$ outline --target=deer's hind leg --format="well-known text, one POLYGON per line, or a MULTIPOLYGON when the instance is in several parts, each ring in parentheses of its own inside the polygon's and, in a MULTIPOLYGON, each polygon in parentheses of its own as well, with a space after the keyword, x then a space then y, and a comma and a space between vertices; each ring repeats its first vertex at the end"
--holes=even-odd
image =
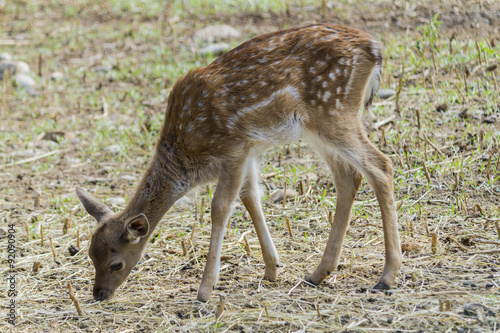
MULTIPOLYGON (((352 187, 347 186, 345 192, 350 193, 344 195, 353 196, 337 202, 337 207, 344 211, 350 210, 354 193, 353 189, 359 187, 360 173, 364 175, 374 190, 381 212, 384 235, 385 253, 385 267, 379 282, 374 288, 379 289, 388 289, 394 285, 402 260, 401 248, 399 239, 397 217, 393 189, 393 172, 392 163, 388 157, 377 149, 373 144, 369 142, 361 126, 354 123, 349 128, 342 131, 337 131, 334 135, 330 134, 321 136, 327 146, 332 148, 339 157, 357 171, 350 171, 354 178, 352 187)), ((334 224, 332 232, 342 233, 338 235, 331 235, 325 252, 326 258, 338 253, 337 248, 341 245, 340 241, 344 238, 345 230, 341 228, 348 223, 348 216, 343 212, 341 217, 334 224), (334 232, 337 227, 339 230, 334 232)), ((322 268, 311 276, 311 281, 315 283, 319 282, 324 272, 322 268)), ((339 171, 333 171, 335 183, 343 184, 341 178, 348 177, 348 172, 343 176, 335 176, 339 171)), ((326 266, 327 259, 324 264, 320 264, 320 267, 326 266)), ((340 188, 338 194, 341 198, 340 188)))
POLYGON ((338 264, 344 239, 350 219, 353 201, 362 179, 361 173, 351 166, 342 160, 334 153, 323 150, 322 155, 332 172, 337 196, 335 214, 328 241, 323 255, 319 265, 307 279, 314 284, 319 284, 328 275, 335 270, 338 264))

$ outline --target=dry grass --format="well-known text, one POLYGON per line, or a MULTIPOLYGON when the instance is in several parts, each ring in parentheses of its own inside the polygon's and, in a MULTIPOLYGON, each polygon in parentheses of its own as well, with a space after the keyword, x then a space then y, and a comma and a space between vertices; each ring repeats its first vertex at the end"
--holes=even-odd
MULTIPOLYGON (((75 1, 71 5, 39 0, 25 6, 9 3, 1 17, 0 49, 30 64, 36 75, 40 97, 33 97, 4 83, 0 95, 0 226, 7 233, 7 224, 15 223, 17 254, 14 271, 9 271, 4 255, 0 268, 5 275, 16 273, 17 326, 13 327, 1 315, 0 330, 17 332, 182 331, 319 331, 482 332, 497 331, 500 325, 499 169, 499 127, 500 105, 498 85, 499 75, 498 17, 499 5, 493 1, 470 3, 451 1, 413 5, 403 2, 343 2, 311 7, 290 1, 288 7, 270 13, 254 8, 211 13, 211 6, 177 1, 168 9, 132 2, 139 9, 121 9, 119 1, 75 1), (74 193, 74 185, 82 185, 104 200, 117 197, 129 198, 152 152, 169 88, 182 73, 212 61, 194 54, 199 45, 190 38, 196 29, 212 22, 227 22, 240 29, 244 36, 235 45, 254 34, 303 23, 321 21, 324 14, 328 20, 369 30, 387 46, 383 87, 399 90, 399 96, 377 101, 371 110, 377 119, 366 118, 372 141, 391 157, 395 167, 394 179, 405 259, 395 289, 384 293, 370 290, 382 272, 384 247, 379 210, 370 187, 364 182, 356 198, 340 264, 329 280, 314 288, 302 279, 319 261, 329 233, 329 211, 335 211, 335 193, 329 172, 305 144, 277 148, 264 154, 261 165, 265 212, 282 263, 277 283, 262 280, 264 266, 255 232, 242 205, 237 203, 224 243, 220 279, 211 301, 205 304, 195 301, 210 236, 210 204, 213 188, 207 187, 189 195, 164 216, 141 261, 113 300, 100 303, 92 300, 93 267, 86 250, 95 221, 84 212, 74 193), (268 199, 275 188, 283 188, 285 167, 287 188, 297 190, 301 181, 306 192, 283 206, 268 199), (433 12, 441 13, 437 37, 414 28, 431 24, 433 12), (66 77, 62 82, 47 79, 53 71, 63 71, 66 77), (83 314, 79 315, 67 288, 70 283, 83 314), (69 246, 77 247, 80 251, 70 256, 69 246)), ((0 284, 2 307, 8 303, 7 285, 0 284)), ((0 233, 0 248, 7 249, 7 237, 0 233)))

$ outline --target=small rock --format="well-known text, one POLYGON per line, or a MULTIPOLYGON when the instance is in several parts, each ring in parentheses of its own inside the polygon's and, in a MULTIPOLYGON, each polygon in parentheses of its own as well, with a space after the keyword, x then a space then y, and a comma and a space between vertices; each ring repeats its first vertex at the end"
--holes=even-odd
POLYGON ((100 66, 96 66, 94 69, 95 71, 100 72, 110 72, 112 70, 112 66, 110 65, 102 65, 100 66))
POLYGON ((220 55, 224 53, 228 50, 230 49, 230 45, 226 43, 217 43, 215 44, 211 44, 204 47, 199 51, 201 55, 210 55, 208 54, 220 55))
MULTIPOLYGON (((273 203, 275 203, 282 202, 284 198, 284 190, 282 189, 280 189, 271 194, 270 199, 273 203)), ((291 200, 295 199, 298 195, 298 192, 292 189, 287 189, 286 192, 286 200, 291 200)))
POLYGON ((49 77, 51 80, 55 81, 59 81, 63 79, 64 78, 64 74, 62 72, 56 71, 57 72, 53 72, 49 77))
POLYGON ((107 201, 108 204, 112 206, 124 206, 126 203, 125 199, 120 197, 115 197, 117 198, 109 198, 107 201))
POLYGON ((309 173, 307 174, 306 175, 306 179, 308 183, 310 183, 315 182, 318 178, 317 174, 313 173, 309 173))
POLYGON ((74 256, 80 251, 76 246, 72 245, 68 248, 69 255, 74 256))
POLYGON ((122 148, 121 149, 120 145, 112 145, 108 147, 107 146, 106 151, 108 151, 112 153, 117 153, 121 152, 122 148))
POLYGON ((193 201, 190 197, 186 196, 184 196, 176 201, 174 204, 175 207, 179 209, 186 209, 192 206, 193 205, 193 201))
POLYGON ((38 94, 35 89, 35 81, 28 75, 20 73, 16 74, 15 79, 17 85, 22 87, 31 95, 38 95, 38 94))
POLYGON ((55 142, 59 142, 62 138, 65 138, 69 140, 73 140, 76 136, 74 133, 65 131, 53 131, 49 132, 46 132, 43 138, 45 140, 50 140, 55 142))
POLYGON ((3 81, 4 77, 4 75, 7 79, 12 77, 16 73, 17 67, 16 63, 8 61, 5 61, 0 63, 0 81, 3 81))
POLYGON ((107 182, 105 178, 97 177, 88 177, 85 182, 89 184, 95 184, 107 182))
POLYGON ((1 53, 0 54, 0 61, 10 61, 12 60, 12 56, 9 54, 5 52, 1 53))
POLYGON ((135 179, 135 177, 131 175, 122 175, 120 178, 120 179, 128 181, 134 181, 135 179))
POLYGON ((485 123, 492 124, 497 122, 498 116, 499 115, 494 114, 489 116, 488 116, 484 118, 482 122, 485 123))
POLYGON ((448 110, 448 106, 447 103, 445 103, 440 105, 439 104, 436 108, 436 111, 439 112, 446 112, 448 110))
POLYGON ((253 270, 249 267, 243 267, 239 269, 237 273, 238 276, 247 275, 249 275, 253 273, 253 270))
POLYGON ((232 27, 228 25, 215 25, 211 26, 208 26, 196 32, 194 36, 196 40, 201 40, 211 42, 230 39, 233 38, 239 38, 241 35, 239 31, 232 27))
POLYGON ((13 156, 20 157, 30 157, 35 155, 39 153, 40 153, 40 151, 33 149, 26 149, 28 150, 14 151, 10 154, 13 156))
POLYGON ((17 69, 17 73, 27 74, 30 73, 30 69, 29 65, 25 62, 21 61, 19 61, 16 63, 17 69))
POLYGON ((395 95, 396 93, 396 91, 392 89, 380 89, 378 93, 379 98, 382 99, 387 99, 395 95))

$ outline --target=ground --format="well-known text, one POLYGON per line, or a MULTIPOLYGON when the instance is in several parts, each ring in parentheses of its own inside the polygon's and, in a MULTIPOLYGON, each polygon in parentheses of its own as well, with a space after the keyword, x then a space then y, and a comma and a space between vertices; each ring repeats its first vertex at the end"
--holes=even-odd
POLYGON ((1 331, 24 332, 227 331, 311 331, 494 332, 500 328, 499 143, 500 136, 499 59, 500 2, 494 0, 392 1, 261 1, 123 1, 59 0, 8 1, 0 1, 0 51, 28 64, 36 84, 31 92, 5 78, 0 92, 0 236, 2 283, 0 289, 2 306, 1 331), (78 184, 119 210, 131 196, 153 152, 170 88, 178 77, 193 68, 209 64, 215 57, 198 53, 205 43, 194 38, 195 32, 212 24, 229 24, 242 34, 228 41, 232 47, 261 33, 314 22, 340 23, 368 31, 383 44, 385 61, 381 87, 397 93, 387 99, 378 99, 364 115, 368 136, 394 163, 394 183, 404 258, 395 289, 385 292, 371 290, 383 270, 384 250, 380 213, 371 188, 364 182, 356 198, 340 264, 329 279, 315 288, 302 280, 318 264, 329 232, 328 211, 335 211, 335 190, 328 170, 306 144, 277 147, 264 153, 260 167, 264 210, 282 262, 277 282, 263 280, 263 262, 252 224, 241 203, 237 202, 224 243, 220 279, 211 301, 204 303, 195 301, 209 240, 212 185, 189 194, 167 213, 148 245, 143 258, 112 301, 97 302, 92 299, 93 265, 88 256, 89 237, 96 223, 81 207, 73 189, 78 184), (286 182, 288 189, 305 190, 284 205, 270 201, 270 195, 286 182), (79 315, 67 289, 70 281, 84 314, 79 315), (14 301, 15 327, 8 322, 8 307, 14 301), (224 312, 216 319, 221 294, 225 299, 224 312), (247 251, 242 234, 250 243, 247 251), (72 256, 68 247, 78 247, 72 256), (285 222, 289 217, 291 236, 285 222), (16 249, 15 258, 7 256, 16 249))

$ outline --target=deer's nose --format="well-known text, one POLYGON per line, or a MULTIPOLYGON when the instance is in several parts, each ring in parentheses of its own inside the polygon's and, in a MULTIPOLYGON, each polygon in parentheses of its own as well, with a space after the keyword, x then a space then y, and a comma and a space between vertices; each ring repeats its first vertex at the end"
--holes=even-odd
POLYGON ((98 289, 99 288, 94 288, 93 294, 93 298, 97 301, 103 301, 110 298, 112 294, 113 293, 109 290, 104 288, 98 289))

